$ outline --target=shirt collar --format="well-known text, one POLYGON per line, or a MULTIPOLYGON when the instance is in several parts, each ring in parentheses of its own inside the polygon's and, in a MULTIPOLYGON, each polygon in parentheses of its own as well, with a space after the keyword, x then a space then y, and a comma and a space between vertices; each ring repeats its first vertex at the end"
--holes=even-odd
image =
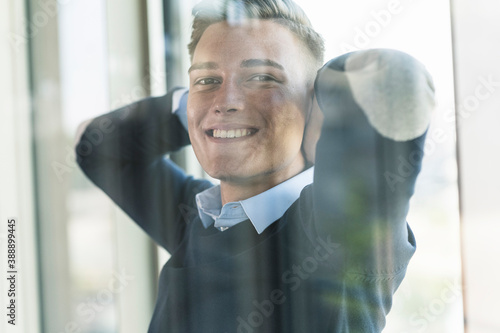
POLYGON ((298 199, 303 188, 313 182, 314 170, 314 166, 279 184, 268 190, 250 198, 236 202, 230 202, 223 206, 221 201, 220 186, 218 185, 210 188, 196 195, 196 201, 202 224, 207 228, 215 222, 216 226, 221 225, 223 230, 229 227, 249 219, 256 230, 258 234, 262 233, 267 227, 280 218, 293 203, 298 199))

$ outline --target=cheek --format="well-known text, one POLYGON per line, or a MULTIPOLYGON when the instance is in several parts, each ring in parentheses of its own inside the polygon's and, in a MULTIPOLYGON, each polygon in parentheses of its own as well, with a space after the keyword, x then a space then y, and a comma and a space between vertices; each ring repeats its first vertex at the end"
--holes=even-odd
POLYGON ((189 125, 194 124, 197 117, 197 111, 195 110, 199 110, 199 102, 194 98, 190 95, 188 96, 187 107, 187 115, 188 123, 189 125))
POLYGON ((195 118, 193 112, 190 112, 189 107, 188 108, 187 114, 188 128, 188 132, 191 142, 193 141, 195 133, 193 129, 195 128, 195 118))
POLYGON ((280 127, 280 135, 282 140, 282 144, 288 148, 286 149, 299 150, 302 144, 306 115, 306 106, 302 100, 297 100, 296 96, 290 98, 291 102, 287 103, 285 107, 280 111, 282 111, 277 118, 279 129, 280 127))
POLYGON ((287 159, 290 154, 293 155, 300 151, 302 144, 304 129, 304 118, 302 113, 300 110, 287 108, 273 117, 272 136, 269 140, 268 152, 272 153, 277 157, 287 159))
POLYGON ((304 130, 306 112, 303 105, 293 101, 292 102, 288 101, 288 103, 282 103, 279 107, 271 108, 270 110, 272 114, 270 116, 273 120, 273 126, 281 132, 288 134, 294 133, 298 131, 301 132, 304 130))
POLYGON ((188 133, 190 140, 192 146, 197 156, 199 156, 200 152, 203 152, 203 149, 198 149, 202 144, 203 139, 202 134, 198 129, 200 125, 201 114, 191 109, 188 104, 187 112, 188 128, 188 133))
POLYGON ((190 136, 196 134, 195 130, 199 128, 206 114, 207 107, 197 96, 192 98, 188 98, 187 109, 187 115, 188 125, 190 136))

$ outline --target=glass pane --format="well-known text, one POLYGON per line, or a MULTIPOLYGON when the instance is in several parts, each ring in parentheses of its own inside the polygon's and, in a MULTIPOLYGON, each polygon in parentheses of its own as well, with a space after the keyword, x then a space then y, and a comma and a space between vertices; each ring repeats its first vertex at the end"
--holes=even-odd
MULTIPOLYGON (((68 323, 72 323, 81 333, 118 332, 117 311, 116 301, 118 296, 113 287, 115 275, 113 276, 115 240, 113 220, 113 207, 110 199, 88 181, 77 166, 69 172, 60 175, 61 184, 68 186, 68 194, 66 198, 68 251, 70 282, 70 298, 68 323)), ((69 157, 75 157, 72 152, 74 138, 78 125, 84 121, 106 111, 109 105, 108 96, 105 7, 105 2, 98 0, 75 1, 59 6, 59 20, 62 115, 63 130, 67 137, 65 148, 69 157)))
POLYGON ((327 41, 326 60, 353 50, 371 48, 391 48, 401 50, 415 57, 425 65, 433 77, 436 90, 437 105, 427 137, 423 169, 417 181, 417 187, 411 203, 410 213, 407 219, 416 236, 417 250, 410 262, 406 276, 395 295, 393 308, 387 318, 386 332, 463 332, 462 295, 457 177, 455 148, 454 91, 450 11, 449 2, 428 0, 418 1, 357 0, 331 4, 318 1, 297 0, 309 16, 313 24, 327 41))
MULTIPOLYGON (((387 318, 386 332, 463 332, 463 319, 458 198, 455 144, 454 92, 450 13, 449 2, 426 0, 421 1, 375 0, 364 0, 337 2, 329 2, 313 0, 296 0, 305 11, 315 28, 326 40, 326 60, 354 50, 373 48, 391 48, 407 52, 422 62, 433 76, 436 93, 437 105, 427 137, 423 169, 418 179, 416 191, 412 200, 408 221, 417 238, 417 251, 410 263, 405 279, 395 295, 393 307, 387 318)), ((180 44, 185 46, 189 39, 180 44)), ((168 40, 177 36, 168 36, 168 40)))
POLYGON ((500 231, 500 178, 497 173, 500 168, 500 132, 498 126, 500 119, 499 107, 500 103, 499 87, 500 69, 498 62, 500 58, 500 45, 496 42, 500 32, 500 22, 498 18, 500 11, 500 2, 480 0, 478 1, 451 1, 453 18, 457 115, 459 151, 459 163, 463 235, 464 279, 467 287, 465 291, 466 329, 470 332, 492 333, 500 331, 500 319, 498 315, 500 308, 500 265, 490 263, 490 258, 500 258, 500 247, 496 237, 500 231))

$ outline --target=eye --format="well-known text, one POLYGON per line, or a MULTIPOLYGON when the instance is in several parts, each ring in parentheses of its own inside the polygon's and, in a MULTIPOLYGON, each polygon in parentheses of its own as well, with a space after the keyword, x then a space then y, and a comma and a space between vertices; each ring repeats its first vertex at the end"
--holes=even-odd
POLYGON ((250 78, 250 81, 266 82, 271 81, 277 81, 273 76, 266 74, 257 74, 259 75, 255 75, 250 78))
POLYGON ((197 80, 195 83, 195 85, 207 85, 218 84, 221 82, 217 79, 213 78, 204 78, 197 80))

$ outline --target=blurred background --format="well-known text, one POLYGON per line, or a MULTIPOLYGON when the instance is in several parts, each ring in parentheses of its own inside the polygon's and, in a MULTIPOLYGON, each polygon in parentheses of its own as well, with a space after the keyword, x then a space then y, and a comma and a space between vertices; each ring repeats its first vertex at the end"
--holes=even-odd
MULTIPOLYGON (((2 312, 1 332, 99 333, 147 331, 155 300, 157 275, 169 255, 159 249, 98 189, 90 183, 76 166, 73 145, 78 123, 144 97, 160 95, 175 86, 187 86, 188 48, 193 0, 0 0, 0 278, 0 309, 7 307, 7 219, 14 217, 17 222, 17 322, 15 327, 8 324, 2 312)), ((424 163, 408 219, 417 239, 417 251, 410 264, 407 276, 397 293, 384 332, 404 333, 423 332, 500 332, 500 247, 497 240, 500 230, 500 111, 500 43, 500 3, 492 0, 360 0, 342 1, 297 0, 327 43, 327 60, 348 51, 378 47, 400 49, 419 59, 433 75, 438 103, 427 139, 424 163)), ((171 157, 193 175, 204 176, 191 150, 187 149, 171 157)))

